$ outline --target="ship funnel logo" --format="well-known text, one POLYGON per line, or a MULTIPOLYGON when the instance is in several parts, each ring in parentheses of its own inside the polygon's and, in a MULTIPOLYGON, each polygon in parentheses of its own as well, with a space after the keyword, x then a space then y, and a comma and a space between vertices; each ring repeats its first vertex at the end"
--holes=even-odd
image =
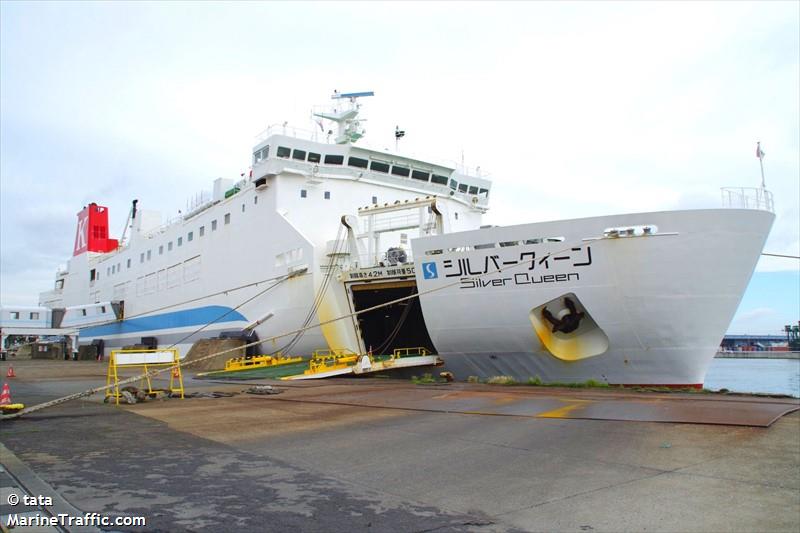
POLYGON ((435 262, 428 262, 422 264, 422 268, 424 277, 424 279, 438 279, 438 274, 436 264, 435 262))
POLYGON ((74 249, 74 255, 77 255, 87 250, 88 246, 88 225, 89 219, 88 214, 85 209, 79 216, 74 249))

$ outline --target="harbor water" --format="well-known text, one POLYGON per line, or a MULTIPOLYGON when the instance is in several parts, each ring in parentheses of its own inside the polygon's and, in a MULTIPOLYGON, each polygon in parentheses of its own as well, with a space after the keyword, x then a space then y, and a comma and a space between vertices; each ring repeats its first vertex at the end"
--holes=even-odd
POLYGON ((800 360, 782 359, 735 359, 715 358, 712 363, 706 376, 704 387, 710 390, 718 390, 724 388, 732 392, 755 393, 782 394, 800 397, 800 360))

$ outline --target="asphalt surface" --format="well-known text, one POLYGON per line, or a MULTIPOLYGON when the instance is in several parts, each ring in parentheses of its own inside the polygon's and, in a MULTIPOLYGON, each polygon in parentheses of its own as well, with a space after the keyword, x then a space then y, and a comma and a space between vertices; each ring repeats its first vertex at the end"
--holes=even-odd
MULTIPOLYGON (((373 389, 379 395, 384 384, 339 382, 294 388, 275 396, 238 395, 232 398, 172 400, 120 407, 101 404, 97 398, 69 403, 0 425, 0 441, 40 479, 55 494, 79 510, 111 516, 145 516, 147 527, 114 527, 114 531, 684 531, 798 531, 800 527, 800 413, 788 414, 767 428, 733 426, 494 416, 303 402, 303 394, 334 399, 345 391, 373 389)), ((30 405, 99 381, 83 375, 42 379, 12 380, 14 399, 30 405)), ((386 383, 395 395, 419 396, 413 386, 386 383)), ((191 384, 187 387, 240 391, 247 385, 191 384)))

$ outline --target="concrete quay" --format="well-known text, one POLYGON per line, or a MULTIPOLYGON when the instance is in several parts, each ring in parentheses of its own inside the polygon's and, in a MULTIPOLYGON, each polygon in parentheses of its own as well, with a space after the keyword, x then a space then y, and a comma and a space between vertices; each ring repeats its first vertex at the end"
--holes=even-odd
MULTIPOLYGON (((146 527, 114 527, 113 531, 579 531, 797 531, 800 527, 800 411, 779 417, 767 427, 713 423, 681 423, 607 419, 645 403, 654 412, 693 412, 706 403, 723 410, 757 409, 760 402, 797 409, 798 400, 697 394, 657 394, 599 390, 541 389, 463 384, 417 386, 403 380, 353 379, 290 384, 271 382, 281 394, 262 396, 241 393, 250 383, 212 383, 187 380, 187 391, 237 391, 235 397, 175 399, 115 407, 94 396, 0 423, 2 465, 24 464, 35 477, 19 484, 32 495, 56 496, 80 512, 111 516, 146 516, 146 527), (571 418, 581 411, 606 418, 571 418)), ((30 405, 103 383, 106 366, 97 362, 20 361, 13 363, 18 377, 9 380, 14 400, 30 405)), ((5 504, 0 515, 15 511, 5 504)))
POLYGON ((781 352, 775 351, 719 351, 715 356, 715 358, 726 359, 779 359, 796 360, 800 359, 800 352, 794 351, 781 352))

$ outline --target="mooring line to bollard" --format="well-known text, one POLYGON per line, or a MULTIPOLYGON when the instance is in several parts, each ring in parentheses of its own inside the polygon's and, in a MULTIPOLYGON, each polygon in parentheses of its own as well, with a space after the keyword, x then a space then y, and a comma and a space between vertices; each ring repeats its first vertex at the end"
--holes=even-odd
MULTIPOLYGON (((461 283, 460 279, 456 281, 429 289, 344 315, 299 328, 292 331, 242 345, 203 356, 192 361, 182 362, 177 366, 181 369, 218 356, 255 346, 293 335, 376 310, 455 286, 461 283)), ((25 408, 15 413, 0 416, 0 420, 14 419, 40 410, 95 394, 106 390, 116 385, 105 385, 25 408)), ((617 238, 605 235, 589 239, 583 239, 564 248, 548 253, 545 257, 568 251, 574 246, 588 245, 585 241, 592 243, 604 240, 616 240, 617 238)), ((117 386, 132 383, 170 371, 173 367, 150 371, 118 382, 117 386)), ((479 278, 500 273, 534 263, 535 259, 501 267, 494 270, 472 276, 474 278, 479 278)))

